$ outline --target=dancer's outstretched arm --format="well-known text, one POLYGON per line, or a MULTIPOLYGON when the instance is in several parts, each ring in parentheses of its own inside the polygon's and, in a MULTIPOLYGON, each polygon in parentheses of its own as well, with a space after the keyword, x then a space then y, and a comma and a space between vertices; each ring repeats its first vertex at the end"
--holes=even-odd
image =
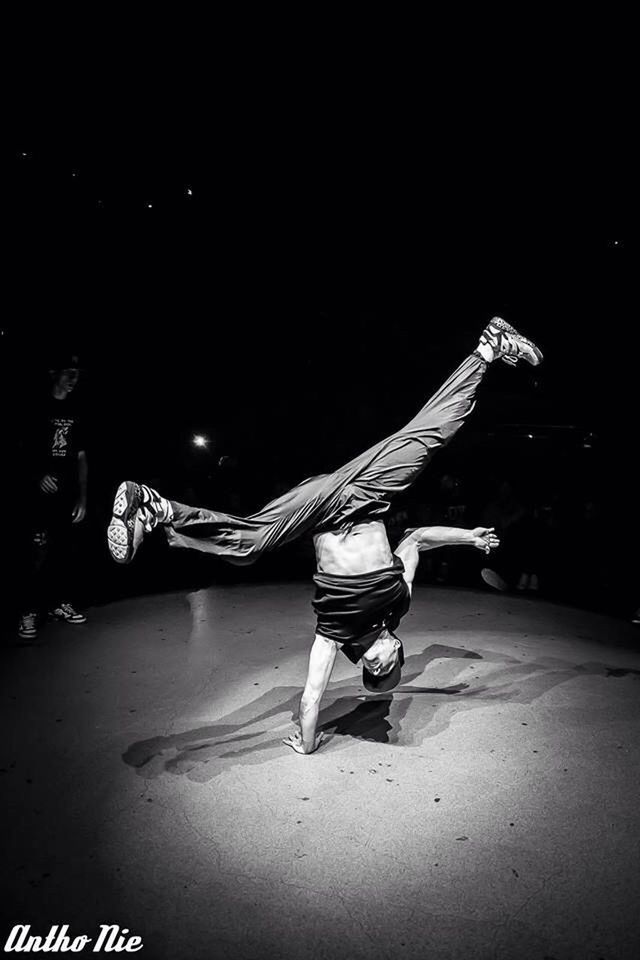
POLYGON ((394 552, 403 562, 405 569, 404 578, 410 589, 412 585, 421 552, 445 546, 465 545, 474 547, 488 553, 500 545, 500 541, 495 533, 495 528, 476 527, 472 529, 438 526, 430 526, 409 530, 394 552))
POLYGON ((299 715, 301 732, 297 732, 282 741, 301 754, 311 754, 318 748, 324 737, 323 732, 315 736, 320 703, 331 676, 338 647, 335 641, 317 634, 310 653, 307 679, 300 703, 299 715))

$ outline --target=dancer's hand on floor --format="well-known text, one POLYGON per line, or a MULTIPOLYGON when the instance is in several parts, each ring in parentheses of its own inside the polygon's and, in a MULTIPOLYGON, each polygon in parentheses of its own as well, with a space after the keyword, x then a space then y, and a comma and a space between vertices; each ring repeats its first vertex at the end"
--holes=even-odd
POLYGON ((488 528, 476 527, 471 532, 473 539, 473 546, 489 555, 492 549, 496 549, 500 545, 500 541, 495 532, 495 528, 488 528))
POLYGON ((297 731, 282 741, 285 745, 291 746, 296 752, 304 755, 309 754, 317 750, 323 741, 325 736, 323 732, 318 733, 315 738, 315 742, 314 746, 310 748, 303 744, 301 732, 297 731))

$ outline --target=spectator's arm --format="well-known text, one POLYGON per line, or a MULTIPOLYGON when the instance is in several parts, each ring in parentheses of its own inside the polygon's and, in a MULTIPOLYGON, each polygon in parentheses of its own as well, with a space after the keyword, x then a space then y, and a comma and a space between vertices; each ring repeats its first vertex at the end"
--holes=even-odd
POLYGON ((79 497, 73 511, 72 516, 73 523, 78 523, 82 521, 86 515, 87 501, 88 464, 85 451, 81 450, 77 454, 78 466, 79 497))
POLYGON ((88 463, 86 453, 84 450, 80 450, 77 455, 78 461, 78 478, 80 493, 80 499, 86 506, 87 495, 88 473, 88 463))

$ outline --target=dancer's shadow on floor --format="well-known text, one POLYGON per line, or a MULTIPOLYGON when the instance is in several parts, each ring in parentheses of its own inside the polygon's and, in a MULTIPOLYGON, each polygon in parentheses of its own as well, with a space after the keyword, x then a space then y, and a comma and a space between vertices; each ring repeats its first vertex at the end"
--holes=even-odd
MULTIPOLYGON (((402 683, 391 692, 380 695, 368 695, 362 686, 350 680, 331 682, 325 694, 325 706, 320 714, 318 728, 326 733, 330 742, 322 746, 323 751, 347 745, 352 738, 388 744, 419 744, 445 730, 459 710, 486 707, 487 703, 514 702, 529 703, 553 687, 584 673, 611 676, 611 668, 599 663, 577 665, 553 658, 540 658, 531 662, 493 651, 477 652, 433 643, 419 653, 406 657, 402 683), (420 687, 411 685, 434 660, 449 660, 445 671, 468 674, 469 660, 482 661, 485 674, 476 687, 465 682, 449 683, 441 687, 420 687), (405 729, 405 718, 412 707, 410 730, 405 729)), ((169 736, 152 738, 132 744, 122 758, 146 779, 153 779, 165 773, 182 776, 198 782, 207 782, 238 764, 253 765, 268 761, 285 748, 280 740, 291 732, 291 721, 297 718, 301 687, 278 686, 212 724, 169 736)))
MULTIPOLYGON (((176 775, 188 775, 192 780, 207 781, 239 762, 251 764, 261 761, 260 753, 284 748, 280 740, 291 732, 291 722, 297 719, 300 697, 300 687, 278 686, 211 725, 164 737, 155 737, 132 744, 123 756, 125 763, 134 767, 147 779, 155 778, 166 772, 176 775)), ((409 697, 400 707, 393 723, 387 721, 394 694, 370 697, 356 679, 330 682, 324 697, 324 707, 320 714, 318 728, 338 737, 353 737, 387 743, 395 742, 404 716, 410 704, 409 697)), ((480 659, 479 655, 464 649, 440 644, 432 644, 419 653, 407 658, 403 674, 403 684, 393 692, 402 692, 411 681, 417 679, 432 661, 444 658, 454 660, 480 659)), ((436 695, 458 693, 465 689, 464 685, 442 689, 411 687, 405 691, 414 694, 426 692, 436 695)))
MULTIPOLYGON (((324 709, 320 715, 319 729, 325 733, 384 743, 397 743, 403 720, 412 702, 412 696, 406 696, 396 702, 393 696, 407 691, 397 687, 394 691, 379 695, 368 696, 354 707, 352 698, 340 697, 324 709), (392 704, 395 704, 393 723, 389 719, 392 704)), ((455 685, 439 688, 411 688, 410 694, 452 695, 461 694, 469 685, 461 683, 455 685)))

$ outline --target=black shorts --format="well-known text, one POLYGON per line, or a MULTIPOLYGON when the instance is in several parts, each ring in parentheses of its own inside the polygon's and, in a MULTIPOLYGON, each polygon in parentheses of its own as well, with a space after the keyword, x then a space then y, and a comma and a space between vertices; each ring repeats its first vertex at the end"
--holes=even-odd
POLYGON ((375 641, 383 627, 393 631, 409 608, 410 602, 410 591, 404 579, 404 566, 400 558, 394 557, 393 566, 359 575, 341 576, 318 573, 314 577, 316 594, 312 604, 317 616, 316 633, 343 644, 342 651, 353 663, 357 663, 364 653, 375 641))

